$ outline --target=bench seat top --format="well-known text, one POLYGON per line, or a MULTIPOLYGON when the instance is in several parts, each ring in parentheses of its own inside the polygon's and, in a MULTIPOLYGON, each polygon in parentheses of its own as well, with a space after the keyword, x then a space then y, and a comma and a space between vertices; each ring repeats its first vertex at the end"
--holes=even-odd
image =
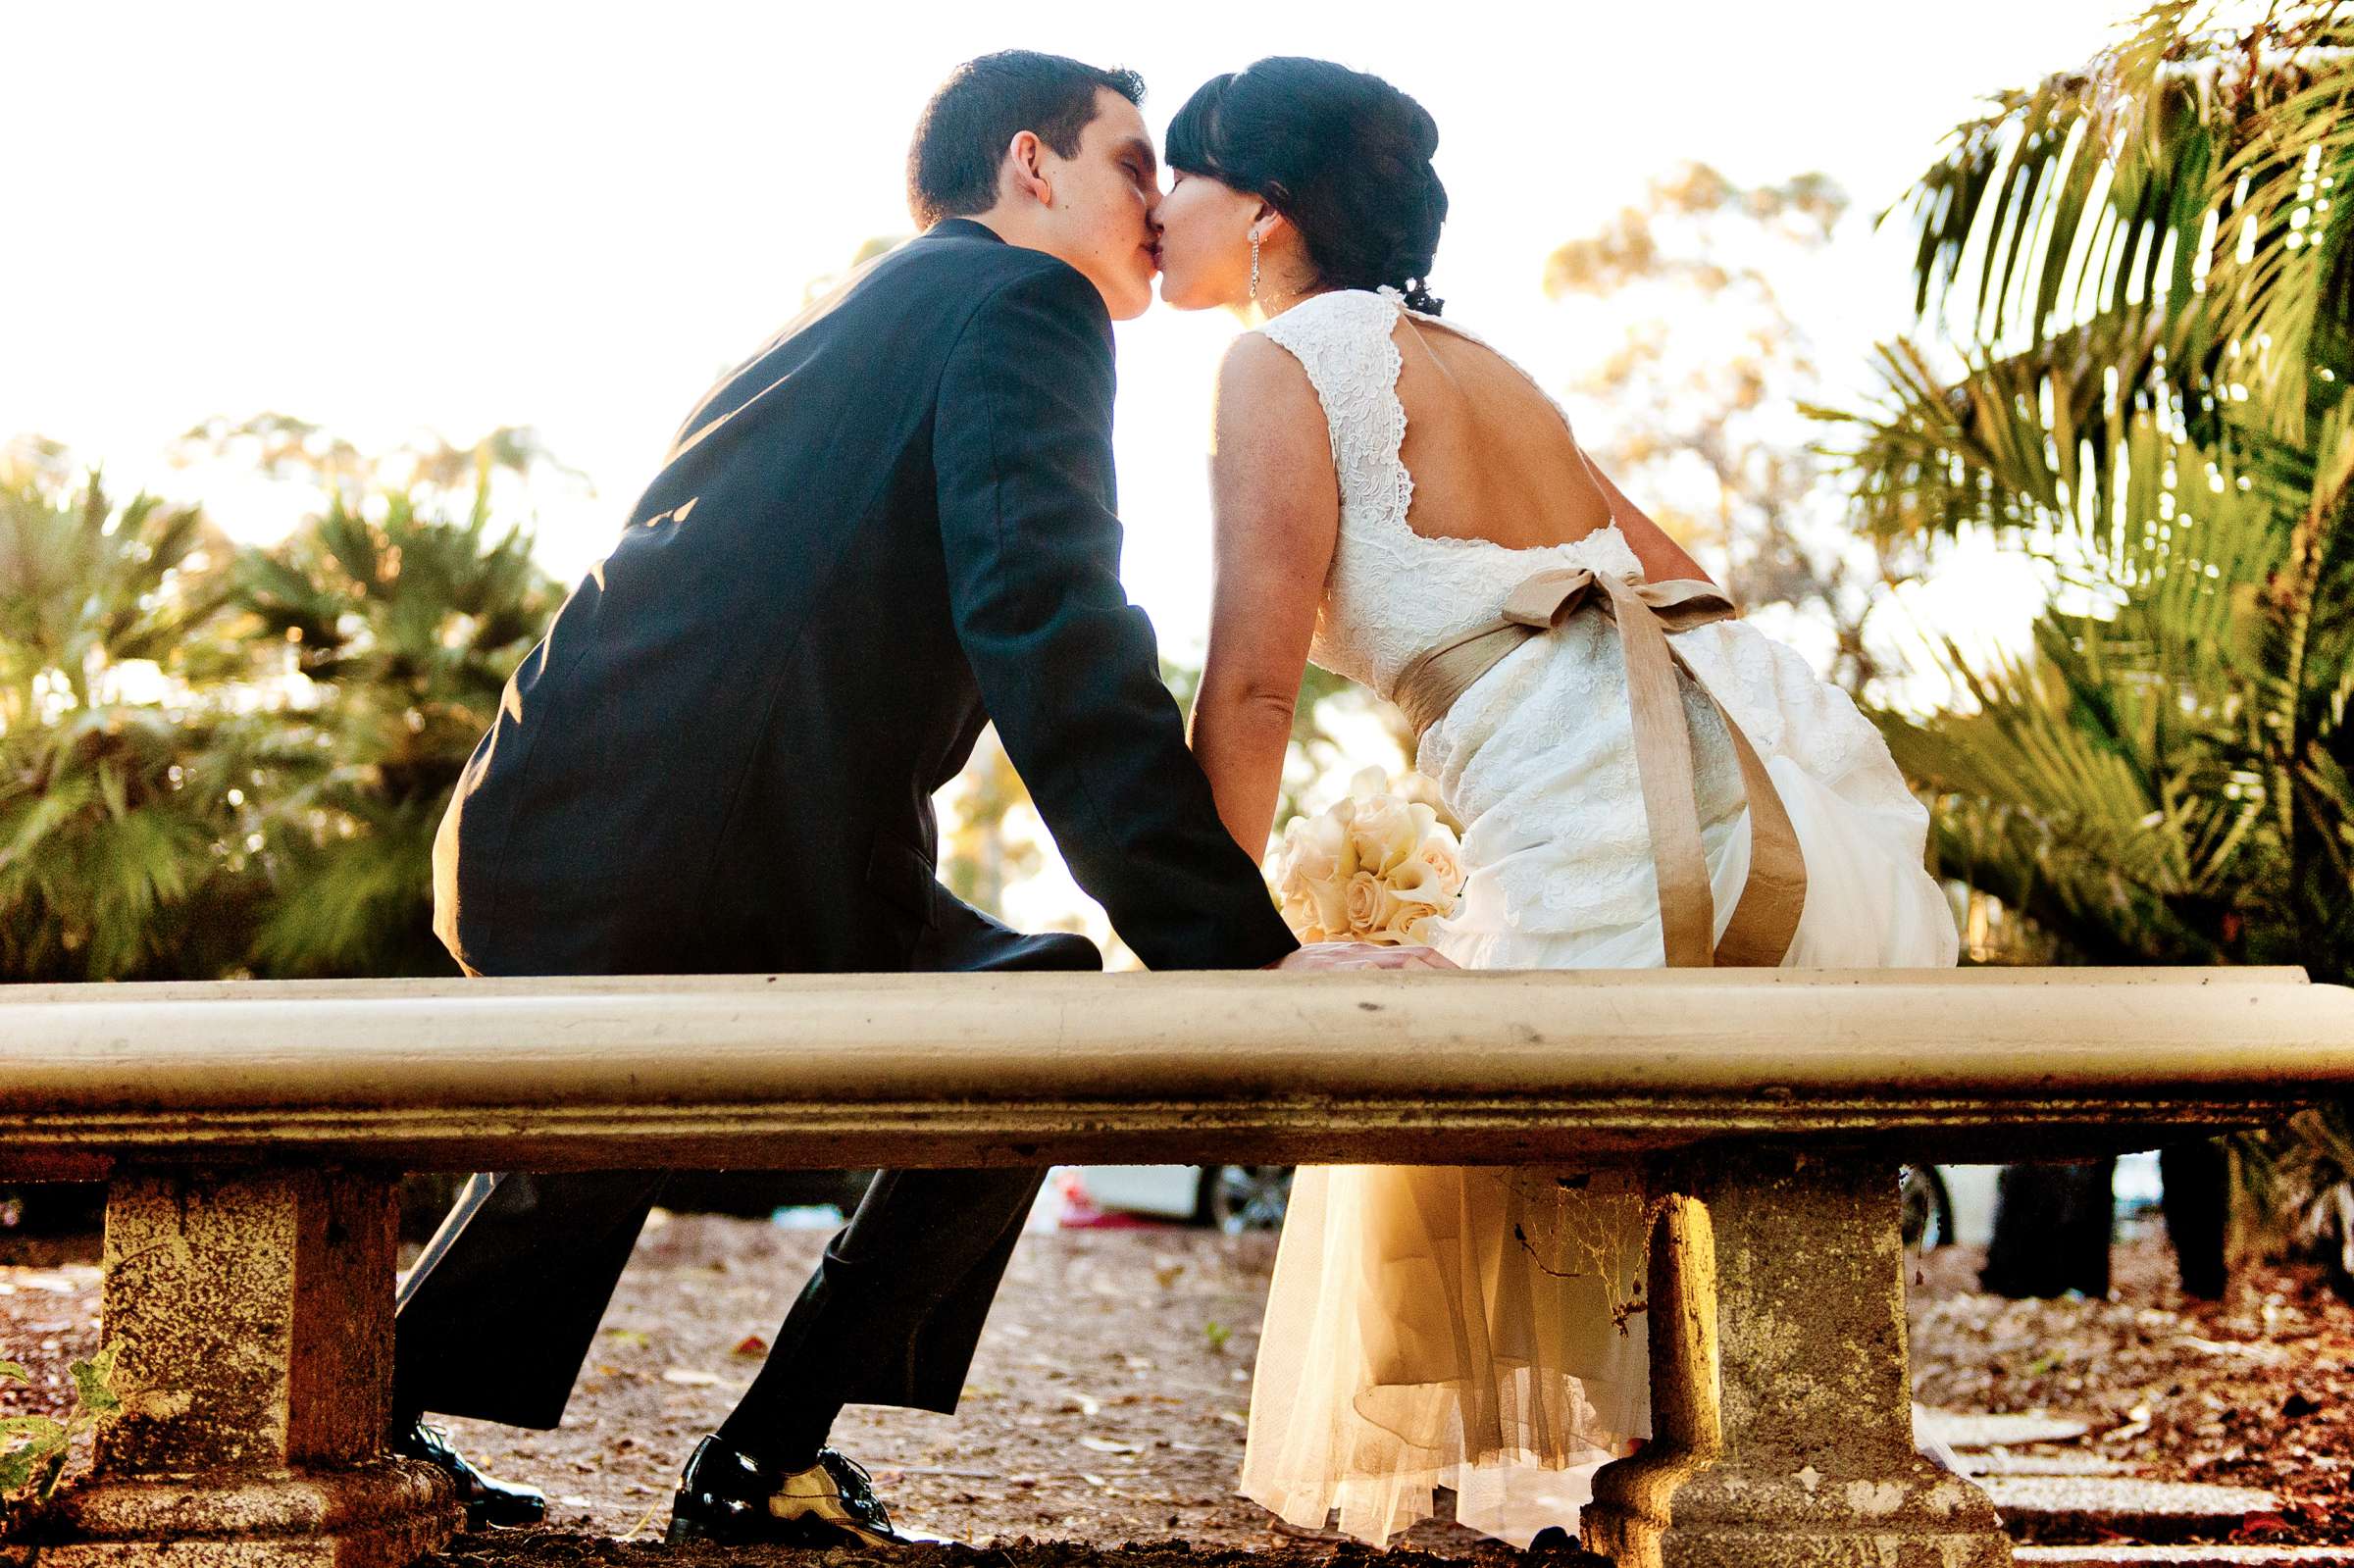
POLYGON ((2311 984, 2294 968, 1561 972, 923 976, 747 976, 17 986, 0 991, 0 1179, 99 1177, 121 1164, 340 1163, 409 1169, 1045 1164, 1074 1160, 1603 1164, 1727 1139, 1868 1146, 1908 1160, 2095 1154, 2268 1120, 2354 1089, 2354 990, 2311 984))

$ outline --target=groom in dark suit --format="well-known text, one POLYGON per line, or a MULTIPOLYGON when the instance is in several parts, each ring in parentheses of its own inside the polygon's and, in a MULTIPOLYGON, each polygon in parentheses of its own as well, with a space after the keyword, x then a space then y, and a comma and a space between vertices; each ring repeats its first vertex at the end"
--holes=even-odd
MULTIPOLYGON (((1296 947, 1252 862, 1223 829, 1159 674, 1152 629, 1121 590, 1112 470, 1113 321, 1147 309, 1156 264, 1157 171, 1134 75, 1011 51, 962 66, 928 105, 908 157, 908 199, 922 235, 868 266, 720 382, 691 415, 613 552, 583 579, 519 671, 461 780, 435 846, 435 929, 469 974, 523 975, 1100 968, 1093 943, 1071 935, 1021 936, 962 904, 936 882, 932 798, 993 720, 1075 876, 1152 968, 1414 966, 1419 950, 1296 947)), ((691 1455, 674 1505, 671 1539, 876 1546, 904 1541, 827 1431, 846 1401, 950 1410, 1042 1171, 885 1171, 828 1248, 738 1408, 691 1455)), ((526 1522, 544 1510, 538 1493, 481 1476, 421 1422, 427 1410, 552 1428, 660 1182, 660 1173, 605 1173, 503 1182, 481 1178, 406 1284, 397 1324, 397 1445, 451 1472, 478 1522, 526 1522)))

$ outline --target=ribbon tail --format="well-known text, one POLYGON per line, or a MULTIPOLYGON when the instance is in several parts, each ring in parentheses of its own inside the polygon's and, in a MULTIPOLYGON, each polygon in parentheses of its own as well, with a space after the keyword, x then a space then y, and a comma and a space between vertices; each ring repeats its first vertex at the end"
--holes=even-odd
POLYGON ((1742 778, 1750 816, 1751 853, 1749 873, 1714 956, 1721 967, 1779 967, 1787 955, 1806 905, 1808 878, 1803 854, 1791 819, 1763 760, 1724 705, 1695 675, 1695 683, 1707 693, 1730 735, 1742 778))
POLYGON ((1668 967, 1777 967, 1786 955, 1804 910, 1808 877, 1794 826, 1764 762, 1722 702, 1668 641, 1668 633, 1726 619, 1733 606, 1713 583, 1680 581, 1643 584, 1580 568, 1536 573, 1509 595, 1503 617, 1425 652, 1404 671, 1395 696, 1419 738, 1478 679, 1522 642, 1589 603, 1615 621, 1623 658, 1638 772, 1658 885, 1664 958, 1668 967), (1739 767, 1751 824, 1751 867, 1721 941, 1714 939, 1714 906, 1698 816, 1698 796, 1691 741, 1675 673, 1680 669, 1709 699, 1728 733, 1739 767))
POLYGON ((1638 773, 1654 861, 1665 962, 1670 968, 1707 968, 1714 963, 1714 912, 1699 820, 1690 738, 1674 676, 1677 660, 1657 618, 1621 580, 1605 577, 1604 583, 1622 648, 1638 773))

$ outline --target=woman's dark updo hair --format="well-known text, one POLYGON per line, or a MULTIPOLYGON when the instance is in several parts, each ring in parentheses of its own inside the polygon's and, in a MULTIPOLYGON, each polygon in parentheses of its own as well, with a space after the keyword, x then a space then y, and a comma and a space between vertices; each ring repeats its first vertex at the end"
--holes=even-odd
POLYGON ((1409 308, 1436 316, 1443 305, 1425 286, 1449 201, 1430 160, 1440 140, 1435 121, 1414 99, 1379 77, 1312 57, 1272 57, 1203 83, 1177 112, 1167 135, 1167 163, 1176 170, 1208 177, 1267 201, 1299 229, 1322 286, 1370 289, 1386 285, 1402 291, 1409 308))

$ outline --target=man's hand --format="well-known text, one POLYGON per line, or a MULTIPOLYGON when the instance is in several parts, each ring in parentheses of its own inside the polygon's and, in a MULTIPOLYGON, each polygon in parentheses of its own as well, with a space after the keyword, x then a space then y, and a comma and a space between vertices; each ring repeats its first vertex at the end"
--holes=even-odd
POLYGON ((1458 967, 1432 948, 1408 945, 1387 946, 1361 942, 1317 942, 1304 945, 1266 969, 1288 972, 1320 972, 1365 970, 1454 970, 1458 967))

